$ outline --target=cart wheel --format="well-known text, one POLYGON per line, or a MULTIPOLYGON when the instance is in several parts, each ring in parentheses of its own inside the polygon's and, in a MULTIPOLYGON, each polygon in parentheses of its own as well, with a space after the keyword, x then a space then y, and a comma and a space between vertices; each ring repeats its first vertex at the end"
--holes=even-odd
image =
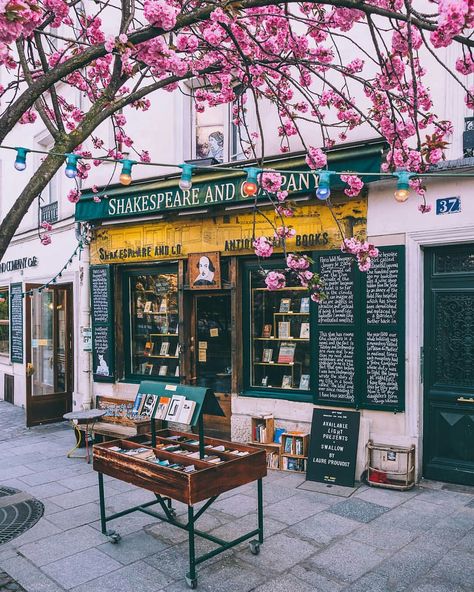
POLYGON ((115 531, 109 531, 107 534, 109 538, 109 541, 113 544, 118 544, 121 539, 121 535, 115 531))
POLYGON ((254 540, 249 542, 250 550, 253 555, 258 555, 260 552, 260 544, 258 541, 254 540))
POLYGON ((188 573, 185 577, 186 581, 188 587, 192 589, 196 589, 197 587, 197 578, 191 578, 188 573))
POLYGON ((169 511, 170 516, 174 518, 175 516, 176 518, 177 513, 175 509, 174 508, 170 508, 169 511))

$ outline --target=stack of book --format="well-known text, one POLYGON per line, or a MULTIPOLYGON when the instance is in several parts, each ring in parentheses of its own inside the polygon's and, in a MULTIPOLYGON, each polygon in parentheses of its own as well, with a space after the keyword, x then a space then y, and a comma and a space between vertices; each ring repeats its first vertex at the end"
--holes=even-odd
POLYGON ((186 424, 191 424, 196 406, 196 401, 188 400, 185 396, 179 395, 174 395, 170 397, 153 394, 149 394, 139 393, 134 401, 133 412, 134 416, 147 417, 167 421, 171 421, 186 424))

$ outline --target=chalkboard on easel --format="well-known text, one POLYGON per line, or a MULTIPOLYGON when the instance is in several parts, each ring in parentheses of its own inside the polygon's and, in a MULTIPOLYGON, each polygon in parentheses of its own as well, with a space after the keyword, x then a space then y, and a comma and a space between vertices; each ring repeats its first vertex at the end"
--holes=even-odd
POLYGON ((97 382, 113 382, 115 373, 114 338, 114 309, 113 305, 114 299, 112 281, 112 268, 107 265, 99 265, 90 267, 91 314, 92 318, 92 346, 93 368, 93 379, 97 382))
POLYGON ((336 485, 353 487, 354 485, 359 430, 360 413, 353 411, 314 408, 313 415, 307 469, 307 480, 336 485))

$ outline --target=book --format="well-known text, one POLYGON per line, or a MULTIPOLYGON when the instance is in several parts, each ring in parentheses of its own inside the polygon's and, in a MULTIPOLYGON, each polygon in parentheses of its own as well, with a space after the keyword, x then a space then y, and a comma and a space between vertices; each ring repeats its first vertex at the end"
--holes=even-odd
POLYGON ((172 398, 168 397, 161 396, 158 403, 156 407, 155 415, 155 419, 159 419, 163 420, 166 416, 171 399, 172 398))
POLYGON ((300 378, 299 389, 302 390, 309 390, 310 376, 309 374, 302 374, 300 378))
POLYGON ((161 343, 160 352, 160 356, 165 356, 169 355, 169 351, 170 343, 167 341, 165 341, 161 343))
POLYGON ((284 452, 290 454, 292 453, 292 451, 293 437, 289 436, 285 438, 284 443, 284 452))
POLYGON ((136 415, 137 414, 139 413, 140 408, 142 405, 142 401, 144 396, 143 393, 138 393, 136 396, 133 406, 132 410, 132 414, 136 415))
POLYGON ((282 380, 281 388, 292 388, 292 384, 291 375, 283 375, 282 380))
POLYGON ((186 398, 182 395, 173 395, 165 418, 166 421, 177 421, 177 417, 179 416, 182 407, 186 398))
POLYGON ((280 307, 279 312, 283 313, 288 312, 290 312, 291 308, 291 298, 282 298, 280 302, 280 307))
POLYGON ((153 372, 154 365, 153 363, 149 363, 145 365, 144 372, 145 375, 151 375, 153 372))
POLYGON ((303 313, 309 313, 310 300, 309 297, 303 297, 302 299, 301 297, 300 308, 300 312, 303 313))
POLYGON ((266 363, 270 363, 272 361, 273 357, 273 349, 271 348, 265 348, 264 350, 263 348, 262 362, 266 363))
POLYGON ((282 434, 286 432, 286 429, 284 428, 275 428, 274 433, 274 442, 277 443, 281 443, 281 438, 282 434))
POLYGON ((262 332, 262 337, 265 338, 270 338, 272 334, 272 325, 270 324, 264 324, 262 332))
POLYGON ((150 301, 146 301, 144 306, 143 311, 145 313, 150 313, 152 310, 152 302, 150 301))
POLYGON ((280 346, 278 357, 278 363, 282 363, 291 364, 294 362, 294 358, 296 345, 295 343, 291 343, 283 342, 280 346))
POLYGON ((268 385, 268 376, 264 376, 263 378, 262 376, 261 384, 262 386, 267 387, 268 385))
POLYGON ((179 357, 180 350, 180 346, 179 343, 177 343, 174 355, 175 357, 179 357))
POLYGON ((178 416, 177 416, 176 420, 178 423, 189 424, 191 423, 196 405, 195 401, 185 399, 182 406, 178 416))
POLYGON ((303 322, 301 323, 300 332, 300 338, 303 339, 309 339, 310 337, 310 326, 309 322, 303 322))
POLYGON ((180 376, 179 369, 179 363, 176 367, 175 373, 175 377, 179 377, 180 376))
POLYGON ((166 376, 167 374, 168 366, 166 365, 160 365, 159 370, 158 376, 166 376))
POLYGON ((154 344, 152 341, 148 341, 145 343, 144 350, 144 354, 145 356, 149 356, 152 355, 154 344))
POLYGON ((167 303, 166 298, 163 298, 160 303, 159 310, 158 312, 162 313, 166 313, 167 311, 167 303))
POLYGON ((148 395, 144 395, 145 399, 144 403, 142 408, 141 415, 148 417, 152 417, 156 407, 159 399, 158 395, 150 394, 146 394, 148 395))
POLYGON ((289 338, 290 336, 290 322, 286 321, 282 321, 278 322, 278 337, 281 338, 289 338))

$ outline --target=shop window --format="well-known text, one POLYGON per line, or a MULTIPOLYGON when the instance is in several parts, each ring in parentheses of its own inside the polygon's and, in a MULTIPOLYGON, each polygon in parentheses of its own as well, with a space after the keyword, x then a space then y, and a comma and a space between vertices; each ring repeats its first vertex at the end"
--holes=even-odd
POLYGON ((5 287, 3 288, 0 287, 0 355, 9 355, 9 293, 8 288, 5 287))
POLYGON ((127 272, 124 276, 124 293, 126 300, 124 325, 125 329, 125 368, 127 377, 141 379, 147 376, 162 380, 179 379, 179 325, 177 279, 176 269, 168 267, 154 270, 127 272))
POLYGON ((306 289, 291 283, 282 289, 270 291, 266 288, 262 271, 258 266, 252 266, 247 269, 246 282, 248 289, 249 314, 247 319, 246 336, 250 343, 247 349, 247 384, 249 389, 273 396, 305 400, 310 400, 311 376, 310 321, 310 300, 306 289))

